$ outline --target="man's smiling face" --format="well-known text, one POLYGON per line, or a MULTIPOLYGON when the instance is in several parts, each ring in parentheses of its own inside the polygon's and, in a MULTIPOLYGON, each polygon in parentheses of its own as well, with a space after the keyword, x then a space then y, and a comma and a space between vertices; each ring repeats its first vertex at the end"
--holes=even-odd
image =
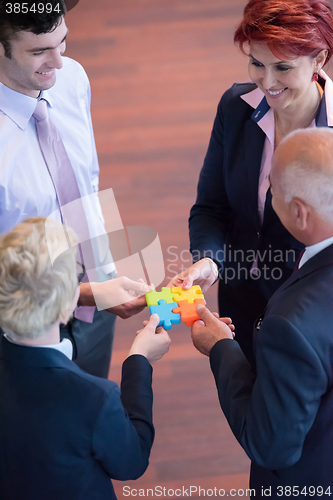
POLYGON ((10 42, 11 50, 11 57, 6 57, 3 46, 0 43, 0 81, 5 85, 13 90, 31 97, 37 98, 41 91, 49 89, 55 84, 56 78, 55 70, 62 67, 62 56, 66 47, 65 39, 69 33, 63 17, 61 22, 54 31, 37 35, 28 31, 21 31, 14 35, 10 42))

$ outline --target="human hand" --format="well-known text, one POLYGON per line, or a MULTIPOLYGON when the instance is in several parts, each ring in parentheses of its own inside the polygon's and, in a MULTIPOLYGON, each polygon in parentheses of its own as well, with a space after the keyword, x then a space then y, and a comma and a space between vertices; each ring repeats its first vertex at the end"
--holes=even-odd
POLYGON ((148 321, 144 322, 144 328, 138 332, 129 352, 129 355, 140 354, 146 357, 151 364, 160 359, 168 352, 171 340, 167 332, 161 327, 157 327, 159 322, 159 318, 157 314, 153 314, 148 321))
POLYGON ((219 317, 219 314, 215 312, 211 313, 214 317, 215 317, 221 322, 225 323, 233 333, 233 338, 235 335, 234 333, 235 327, 232 323, 232 319, 228 317, 219 317))
POLYGON ((200 285, 202 293, 205 293, 214 282, 217 278, 217 274, 213 265, 210 261, 205 259, 201 259, 188 268, 184 271, 176 276, 171 280, 167 286, 171 288, 174 287, 181 287, 186 290, 190 288, 194 285, 200 285))
POLYGON ((234 335, 233 332, 234 328, 230 318, 217 318, 216 315, 211 313, 206 307, 201 304, 199 304, 196 309, 202 321, 199 320, 194 323, 191 329, 191 335, 193 343, 197 350, 203 354, 209 356, 211 349, 219 340, 226 339, 233 339, 234 335))
POLYGON ((105 310, 115 314, 124 319, 128 318, 142 311, 146 306, 145 294, 153 289, 153 285, 147 286, 142 279, 136 282, 126 277, 120 277, 100 283, 90 283, 96 306, 97 306, 99 310, 105 310))

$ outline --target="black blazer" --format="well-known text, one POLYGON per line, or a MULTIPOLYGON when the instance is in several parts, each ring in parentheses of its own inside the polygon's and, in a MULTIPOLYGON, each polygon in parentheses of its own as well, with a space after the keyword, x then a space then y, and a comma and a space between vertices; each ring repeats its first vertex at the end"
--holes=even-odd
MULTIPOLYGON (((257 124, 258 120, 270 109, 264 97, 256 111, 239 96, 250 92, 258 87, 253 83, 233 84, 223 96, 219 104, 208 149, 200 175, 196 202, 191 210, 189 222, 191 249, 194 262, 205 256, 213 258, 223 270, 219 288, 220 315, 231 316, 236 327, 236 336, 249 358, 252 347, 248 342, 252 334, 253 322, 263 309, 272 295, 291 274, 300 252, 304 247, 283 226, 272 208, 270 190, 266 198, 263 225, 258 214, 258 187, 265 134, 257 124), (250 272, 257 251, 260 256, 258 263, 260 276, 252 278, 250 272)), ((327 126, 325 90, 316 117, 317 126, 327 126)), ((325 88, 325 80, 320 78, 319 83, 325 88)))
MULTIPOLYGON (((260 496, 261 488, 272 488, 272 498, 288 497, 287 491, 281 487, 299 487, 299 491, 310 486, 328 488, 333 492, 333 427, 332 423, 333 407, 333 244, 313 257, 288 279, 270 300, 262 321, 258 322, 254 335, 256 360, 256 371, 252 370, 236 342, 232 340, 220 340, 213 348, 210 355, 211 366, 216 382, 221 406, 235 436, 252 461, 250 486, 258 491, 256 496, 260 496)), ((330 498, 327 493, 320 498, 330 498)))
POLYGON ((116 498, 110 478, 121 480, 135 479, 142 475, 148 466, 148 460, 154 436, 152 421, 152 393, 151 384, 152 368, 145 357, 138 355, 129 357, 123 364, 121 395, 116 384, 110 381, 92 376, 82 371, 63 354, 55 349, 19 346, 11 343, 2 336, 0 343, 0 498, 4 500, 108 500, 116 498))

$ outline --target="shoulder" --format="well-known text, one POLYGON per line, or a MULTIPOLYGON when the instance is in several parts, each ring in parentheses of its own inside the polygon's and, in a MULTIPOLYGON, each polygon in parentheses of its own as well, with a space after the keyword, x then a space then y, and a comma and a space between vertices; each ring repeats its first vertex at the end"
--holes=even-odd
MULTIPOLYGON (((330 333, 327 329, 327 325, 331 323, 332 319, 333 287, 333 265, 317 269, 296 281, 286 288, 276 292, 269 303, 263 324, 270 332, 274 331, 279 337, 284 330, 287 332, 294 331, 300 332, 305 342, 320 354, 319 356, 325 358, 333 346, 333 339, 330 333), (279 322, 275 319, 279 317, 279 322)), ((292 342, 292 336, 289 336, 288 343, 292 342)))
POLYGON ((92 394, 103 399, 108 395, 113 394, 119 397, 120 391, 118 386, 115 382, 88 374, 82 370, 71 361, 66 367, 67 369, 58 372, 58 377, 62 377, 68 381, 71 380, 69 385, 77 394, 79 386, 81 388, 81 392, 87 395, 92 394))
POLYGON ((82 65, 78 62, 68 57, 62 57, 63 65, 62 69, 57 70, 57 79, 60 78, 68 78, 73 76, 77 76, 82 77, 88 79, 87 75, 82 65))
POLYGON ((220 102, 221 104, 225 105, 231 101, 237 102, 237 101, 241 102, 245 102, 240 97, 254 90, 257 88, 257 85, 251 82, 246 82, 248 83, 234 83, 223 95, 220 102))
POLYGON ((84 103, 86 109, 88 109, 90 104, 90 85, 88 77, 83 67, 76 61, 67 57, 63 57, 63 65, 61 69, 57 70, 56 77, 56 81, 53 87, 48 90, 48 92, 56 106, 62 106, 62 105, 80 107, 81 103, 84 103))
POLYGON ((250 83, 235 83, 223 94, 218 106, 217 110, 217 114, 222 120, 223 118, 235 124, 235 120, 243 123, 245 119, 252 115, 253 111, 253 107, 243 100, 242 97, 243 96, 258 88, 254 83, 248 82, 250 83))
POLYGON ((81 64, 76 61, 72 59, 67 57, 62 57, 63 64, 62 68, 57 70, 56 75, 56 82, 54 86, 48 92, 55 93, 61 91, 71 92, 75 89, 85 88, 89 87, 89 80, 87 75, 84 69, 81 64))

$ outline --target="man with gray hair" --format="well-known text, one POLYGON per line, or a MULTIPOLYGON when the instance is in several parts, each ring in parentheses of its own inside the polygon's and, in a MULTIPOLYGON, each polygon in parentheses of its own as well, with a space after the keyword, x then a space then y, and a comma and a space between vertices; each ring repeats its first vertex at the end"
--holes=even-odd
POLYGON ((202 320, 192 326, 192 339, 197 349, 209 357, 217 388, 221 407, 235 436, 252 461, 250 483, 256 497, 287 498, 299 495, 328 498, 333 492, 333 240, 333 130, 317 128, 296 131, 282 141, 275 152, 270 177, 273 207, 281 221, 292 235, 307 246, 294 273, 272 297, 262 317, 258 319, 254 329, 255 366, 250 366, 228 327, 214 316, 203 306, 198 306, 197 311, 202 320))

